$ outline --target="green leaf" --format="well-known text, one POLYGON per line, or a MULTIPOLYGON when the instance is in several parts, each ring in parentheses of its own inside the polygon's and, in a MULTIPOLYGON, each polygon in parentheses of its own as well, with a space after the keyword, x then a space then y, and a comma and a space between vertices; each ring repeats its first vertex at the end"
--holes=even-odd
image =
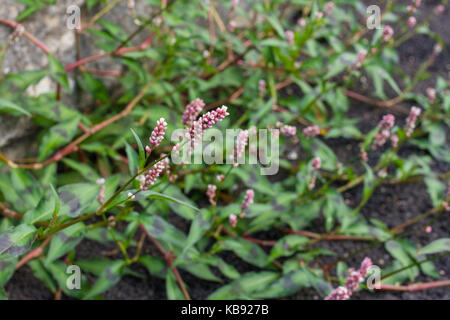
POLYGON ((361 203, 365 203, 370 197, 375 189, 376 185, 376 180, 373 172, 369 165, 367 165, 364 161, 363 163, 366 169, 366 174, 364 180, 364 185, 362 198, 361 203))
POLYGON ((55 281, 50 273, 45 267, 42 261, 42 259, 34 259, 28 262, 28 263, 35 277, 43 281, 46 287, 53 292, 57 291, 58 287, 55 281))
POLYGON ((0 287, 0 300, 8 300, 8 298, 6 294, 6 293, 2 287, 0 287))
POLYGON ((50 73, 51 77, 68 91, 70 91, 69 83, 68 80, 66 72, 63 66, 53 55, 49 54, 50 73))
POLYGON ((129 144, 125 142, 125 148, 127 156, 129 169, 131 175, 133 175, 137 173, 139 169, 139 161, 138 156, 136 152, 129 144))
POLYGON ((203 209, 194 219, 191 225, 189 233, 186 244, 185 251, 201 239, 204 234, 212 225, 212 218, 213 218, 211 210, 203 209))
POLYGON ((14 103, 8 100, 1 98, 0 99, 0 112, 3 111, 7 112, 14 111, 27 116, 31 116, 31 113, 30 113, 21 107, 14 103))
POLYGON ((281 256, 288 256, 294 254, 298 250, 303 249, 305 245, 309 242, 309 238, 297 235, 288 235, 279 240, 276 244, 272 249, 269 258, 270 262, 271 261, 281 256))
POLYGON ((50 243, 50 247, 46 258, 45 263, 48 264, 59 258, 77 246, 83 238, 86 229, 85 225, 81 222, 80 222, 68 227, 54 235, 50 243))
POLYGON ((95 201, 100 190, 100 185, 96 184, 82 183, 77 184, 69 184, 59 188, 59 196, 61 203, 60 216, 78 217, 81 214, 95 201))
POLYGON ((112 287, 120 281, 125 263, 124 261, 120 260, 112 263, 105 269, 102 272, 95 283, 90 290, 83 299, 86 300, 91 299, 100 294, 101 294, 107 290, 112 287))
POLYGON ((50 128, 44 135, 41 140, 39 144, 39 155, 38 160, 41 161, 45 159, 49 155, 53 152, 59 147, 71 141, 75 135, 77 131, 78 124, 80 119, 79 117, 74 117, 50 128))
POLYGON ((144 255, 140 257, 139 258, 138 262, 142 263, 147 269, 152 276, 155 276, 159 278, 165 278, 167 271, 167 265, 165 261, 161 258, 148 255, 144 255))
POLYGON ((12 258, 6 258, 4 259, 0 258, 0 287, 4 286, 7 283, 14 273, 15 269, 15 266, 18 260, 17 256, 12 258))
POLYGON ((450 251, 450 238, 442 238, 432 242, 426 246, 420 249, 420 254, 429 254, 447 251, 450 251))
POLYGON ((38 203, 41 197, 41 191, 39 187, 39 184, 31 173, 21 169, 11 169, 11 178, 12 186, 16 192, 20 195, 20 201, 24 201, 27 205, 31 207, 35 207, 38 203))
MULTIPOLYGON (((409 255, 407 251, 403 246, 403 244, 401 241, 391 240, 387 242, 386 241, 385 247, 387 251, 405 267, 410 265, 415 262, 413 261, 409 255)), ((416 267, 411 267, 406 270, 407 273, 410 280, 411 281, 413 281, 418 274, 418 268, 416 267)))
POLYGON ((16 227, 11 227, 6 230, 0 234, 0 259, 16 257, 26 252, 31 245, 32 242, 37 231, 33 225, 22 224, 16 227))
POLYGON ((150 216, 146 215, 140 217, 140 221, 150 235, 159 240, 162 240, 166 242, 174 245, 180 248, 184 248, 186 241, 186 236, 179 230, 166 221, 162 218, 158 216, 150 216))
POLYGON ((33 224, 37 222, 50 220, 54 216, 59 212, 60 205, 60 201, 58 196, 52 185, 50 185, 52 190, 48 190, 41 198, 41 199, 35 208, 31 210, 26 212, 23 218, 23 221, 28 224, 33 224))
POLYGON ((176 281, 175 277, 172 272, 168 272, 166 278, 166 289, 167 299, 170 300, 185 300, 185 299, 176 281))
POLYGON ((90 287, 89 283, 83 273, 81 272, 81 289, 69 289, 67 285, 67 281, 71 274, 67 272, 68 266, 62 262, 56 261, 45 266, 46 270, 48 270, 56 281, 61 289, 67 296, 78 299, 82 299, 86 294, 89 291, 90 287))
POLYGON ((218 289, 210 295, 208 296, 207 300, 221 300, 244 299, 252 299, 252 293, 256 291, 260 291, 260 292, 276 279, 279 277, 279 273, 275 272, 250 272, 243 275, 229 284, 222 287, 218 289))
POLYGON ((79 173, 84 178, 88 181, 91 182, 96 182, 96 180, 100 178, 100 176, 95 169, 94 169, 90 166, 81 162, 68 158, 63 158, 62 161, 65 164, 79 173))
POLYGON ((240 239, 235 239, 227 238, 223 243, 223 247, 227 250, 231 250, 245 261, 249 263, 257 266, 262 268, 266 266, 268 262, 268 258, 265 252, 261 248, 261 247, 254 243, 240 239))
POLYGON ((182 205, 187 207, 196 211, 200 211, 200 209, 199 209, 193 205, 192 205, 190 201, 188 202, 183 199, 183 200, 173 197, 169 195, 156 192, 148 190, 139 193, 136 197, 137 201, 138 200, 142 198, 155 199, 159 199, 169 201, 177 204, 178 205, 182 205))
POLYGON ((145 163, 145 151, 142 143, 139 137, 136 133, 131 127, 130 129, 135 139, 138 146, 139 158, 139 167, 140 169, 144 167, 145 163))

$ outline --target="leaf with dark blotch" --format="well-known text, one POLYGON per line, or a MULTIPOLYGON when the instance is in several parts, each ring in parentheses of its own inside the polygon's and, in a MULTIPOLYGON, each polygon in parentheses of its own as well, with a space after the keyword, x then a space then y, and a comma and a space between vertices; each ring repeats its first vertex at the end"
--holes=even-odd
POLYGON ((81 221, 55 234, 51 240, 49 250, 46 258, 45 263, 48 264, 59 258, 77 246, 79 242, 83 239, 86 227, 81 221))
POLYGON ((245 261, 251 264, 255 265, 259 267, 265 267, 268 262, 268 258, 266 254, 259 245, 251 242, 246 241, 242 239, 235 239, 227 238, 223 243, 223 247, 228 250, 231 250, 245 261))
POLYGON ((423 254, 431 254, 441 252, 450 251, 450 238, 441 238, 430 243, 424 247, 420 249, 420 253, 423 254))
POLYGON ((269 258, 270 262, 271 261, 281 256, 288 256, 294 254, 298 250, 303 249, 305 245, 309 242, 309 239, 305 237, 297 235, 288 235, 279 240, 276 244, 272 249, 269 258))
POLYGON ((104 292, 115 285, 121 279, 122 273, 125 265, 125 261, 119 260, 110 264, 107 268, 103 270, 95 283, 87 294, 83 299, 91 299, 98 295, 102 294, 104 292))
POLYGON ((61 203, 60 216, 64 216, 77 217, 85 211, 96 199, 100 190, 100 185, 97 184, 81 183, 79 184, 70 184, 59 188, 59 196, 61 203))
POLYGON ((141 216, 140 220, 142 224, 150 235, 159 240, 162 240, 166 242, 174 245, 180 248, 184 247, 186 243, 186 236, 179 230, 159 216, 141 216))
POLYGON ((0 259, 15 257, 20 255, 27 251, 31 244, 33 240, 37 230, 33 225, 22 224, 16 227, 11 227, 6 230, 0 234, 0 259))
POLYGON ((12 276, 15 270, 15 266, 19 258, 15 257, 13 258, 0 259, 0 287, 6 285, 6 284, 12 276))

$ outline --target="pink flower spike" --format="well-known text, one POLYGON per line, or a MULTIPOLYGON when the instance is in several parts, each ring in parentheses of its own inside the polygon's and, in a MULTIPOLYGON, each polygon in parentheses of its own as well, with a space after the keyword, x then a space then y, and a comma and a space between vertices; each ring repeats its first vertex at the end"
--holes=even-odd
POLYGON ((233 229, 234 228, 235 228, 237 224, 238 218, 235 214, 230 214, 229 217, 229 222, 233 229))
POLYGON ((234 151, 234 161, 233 165, 235 168, 238 164, 238 160, 242 155, 245 151, 245 147, 247 146, 248 140, 248 130, 241 130, 238 135, 237 140, 236 138, 236 143, 234 151))
POLYGON ((259 95, 262 96, 265 94, 266 90, 266 84, 265 80, 261 79, 260 79, 258 83, 258 85, 259 95))
POLYGON ((362 279, 360 272, 354 270, 356 269, 352 268, 348 270, 348 276, 346 280, 346 287, 349 292, 353 292, 357 290, 359 286, 359 284, 362 279))
POLYGON ((205 104, 203 100, 198 98, 188 104, 185 108, 185 110, 182 116, 182 123, 186 126, 188 127, 192 125, 192 123, 196 120, 198 116, 205 106, 205 104))
POLYGON ((435 7, 434 12, 436 15, 440 15, 444 12, 445 8, 445 6, 441 4, 442 5, 437 5, 439 6, 435 7))
POLYGON ((370 258, 366 257, 362 262, 360 267, 359 272, 362 278, 366 278, 367 274, 367 273, 369 269, 373 264, 370 258))
POLYGON ((396 117, 391 114, 390 114, 383 116, 383 117, 378 126, 379 130, 375 137, 374 146, 373 144, 372 148, 375 149, 384 145, 389 138, 391 133, 391 130, 395 123, 395 118, 396 117))
POLYGON ((210 203, 214 206, 216 206, 216 202, 215 200, 217 187, 215 185, 209 184, 207 188, 206 194, 208 197, 210 203))
POLYGON ((144 187, 154 184, 156 180, 160 175, 163 171, 165 169, 166 165, 164 161, 159 161, 149 170, 147 172, 145 176, 145 182, 144 187))
POLYGON ((160 144, 164 137, 165 132, 167 128, 167 123, 164 118, 160 118, 157 122, 157 124, 152 133, 149 139, 151 146, 152 144, 153 149, 157 147, 160 144))
POLYGON ((355 63, 355 67, 358 68, 360 68, 365 59, 367 55, 367 50, 363 49, 361 49, 358 53, 357 58, 355 63))
POLYGON ((368 157, 367 152, 362 149, 360 151, 360 155, 362 159, 366 162, 368 161, 368 157))
POLYGON ((311 125, 313 126, 309 126, 303 129, 303 133, 306 138, 311 138, 316 136, 320 134, 320 130, 318 126, 316 125, 311 125))
POLYGON ((239 4, 239 0, 231 0, 231 9, 234 10, 236 9, 239 4))
POLYGON ((320 169, 321 167, 322 162, 320 157, 315 157, 312 161, 312 167, 313 171, 316 171, 320 169))
POLYGON ((346 287, 340 286, 333 290, 325 299, 326 300, 349 300, 351 295, 346 287))
POLYGON ((425 229, 426 234, 427 233, 431 233, 432 231, 432 227, 431 226, 427 226, 425 229))
POLYGON ((253 189, 248 189, 244 197, 241 207, 242 210, 241 217, 245 216, 245 210, 248 209, 251 204, 253 204, 254 200, 254 193, 253 189))
POLYGON ((386 42, 394 35, 394 31, 391 26, 387 25, 384 28, 382 33, 383 37, 383 41, 386 42))
POLYGON ((237 26, 235 21, 231 20, 228 25, 228 28, 230 32, 234 32, 235 28, 236 30, 236 26, 237 26))
POLYGON ((433 104, 436 97, 436 90, 434 88, 430 87, 426 89, 426 94, 427 92, 428 99, 431 104, 433 104))
POLYGON ((415 17, 414 16, 410 16, 412 17, 409 17, 407 22, 408 26, 408 27, 413 28, 416 24, 417 21, 415 17))
POLYGON ((393 134, 391 137, 391 139, 392 147, 397 148, 398 146, 399 139, 397 134, 393 134))
POLYGON ((327 2, 325 6, 324 13, 325 16, 329 16, 333 10, 335 6, 335 4, 334 3, 330 1, 331 2, 327 2))
POLYGON ((286 30, 285 32, 285 36, 287 41, 289 45, 294 45, 294 32, 291 30, 286 30))
POLYGON ((408 137, 411 135, 415 128, 417 119, 418 117, 421 113, 421 109, 415 106, 413 106, 407 119, 406 126, 406 136, 408 137))
POLYGON ((297 130, 297 128, 293 126, 285 125, 284 125, 280 128, 280 132, 284 135, 282 136, 288 137, 292 137, 296 136, 297 130))

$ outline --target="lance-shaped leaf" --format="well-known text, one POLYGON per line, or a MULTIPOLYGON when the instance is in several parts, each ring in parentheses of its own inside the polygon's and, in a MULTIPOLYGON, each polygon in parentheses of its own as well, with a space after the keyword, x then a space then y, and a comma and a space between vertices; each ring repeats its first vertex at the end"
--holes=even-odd
POLYGON ((179 215, 184 218, 190 220, 194 219, 199 209, 195 207, 195 203, 194 203, 188 198, 184 195, 178 187, 171 185, 164 191, 164 197, 169 201, 169 205, 172 210, 179 215))
POLYGON ((126 142, 125 143, 125 148, 127 156, 129 169, 130 174, 132 175, 136 174, 139 169, 139 161, 138 156, 135 150, 126 142))
POLYGON ((69 142, 72 140, 77 130, 77 128, 80 118, 78 117, 74 117, 50 128, 48 132, 43 136, 39 144, 39 155, 38 160, 42 161, 56 149, 69 142))
POLYGON ((33 209, 27 212, 26 213, 23 218, 23 221, 29 224, 33 224, 40 221, 46 221, 51 219, 54 215, 58 214, 60 206, 60 200, 56 192, 51 185, 51 190, 47 191, 41 198, 37 206, 33 209))
POLYGON ((166 221, 162 218, 158 216, 141 216, 140 220, 142 224, 150 235, 159 240, 162 240, 168 243, 176 246, 180 248, 184 248, 186 241, 186 236, 179 230, 166 221))
POLYGON ((37 231, 33 225, 22 224, 16 227, 11 227, 6 230, 0 234, 0 259, 4 259, 18 256, 22 254, 27 251, 31 244, 37 231))
POLYGON ((281 256, 287 256, 291 255, 300 249, 303 249, 305 245, 309 242, 309 239, 305 237, 296 235, 288 235, 279 240, 276 244, 272 249, 269 258, 270 262, 271 261, 281 256))
POLYGON ((6 284, 12 276, 15 270, 15 266, 19 258, 15 257, 13 258, 0 259, 0 287, 6 285, 6 284))
POLYGON ((69 251, 76 247, 83 238, 86 229, 85 225, 81 222, 79 222, 58 232, 58 233, 54 235, 51 241, 48 253, 46 258, 45 263, 48 264, 59 258, 65 254, 69 251))
POLYGON ((139 258, 138 262, 142 263, 147 269, 150 274, 159 278, 165 278, 167 270, 167 263, 161 258, 148 255, 144 255, 140 257, 139 258))
POLYGON ((212 223, 212 210, 203 209, 200 213, 196 215, 196 216, 191 224, 189 233, 186 244, 185 250, 189 249, 193 245, 198 241, 199 241, 206 231, 211 227, 212 223))
POLYGON ((2 111, 7 112, 17 113, 22 115, 31 116, 31 114, 27 111, 18 105, 8 100, 1 98, 0 99, 0 113, 2 113, 2 111))
POLYGON ((38 182, 30 172, 20 169, 11 169, 11 182, 14 189, 19 195, 19 201, 24 202, 31 208, 34 208, 38 203, 40 199, 42 194, 38 182))
POLYGON ((368 199, 371 195, 375 189, 376 185, 376 180, 372 170, 369 165, 367 165, 364 161, 363 163, 366 169, 366 174, 364 180, 364 185, 362 198, 361 203, 363 203, 368 200, 368 199))
POLYGON ((167 299, 170 300, 185 300, 185 299, 182 292, 177 283, 175 277, 172 272, 168 272, 166 278, 166 289, 167 299))
MULTIPOLYGON (((407 250, 403 247, 403 243, 401 241, 393 240, 389 240, 385 245, 386 250, 396 259, 400 262, 403 267, 409 266, 410 265, 414 263, 414 261, 409 255, 407 250)), ((412 267, 407 269, 406 271, 410 280, 412 282, 419 273, 419 269, 415 266, 412 267)))
POLYGON ((267 286, 279 277, 279 273, 275 272, 250 272, 243 275, 229 284, 222 287, 218 289, 210 295, 208 296, 207 300, 219 300, 242 299, 252 299, 252 293, 256 291, 260 291, 264 290, 267 286))
POLYGON ((227 238, 223 243, 223 247, 227 250, 231 250, 245 261, 251 264, 255 265, 259 267, 265 267, 268 262, 268 258, 266 254, 259 245, 242 239, 235 239, 227 238))
POLYGON ((84 298, 85 300, 94 298, 96 296, 101 294, 118 283, 121 278, 124 266, 125 266, 125 261, 119 260, 112 263, 105 269, 102 272, 95 283, 87 294, 84 298))
POLYGON ((58 189, 61 202, 60 216, 64 216, 77 217, 81 214, 95 201, 100 190, 100 185, 96 184, 81 183, 79 184, 74 184, 66 185, 58 189))
POLYGON ((135 139, 138 146, 139 158, 138 165, 139 163, 139 168, 143 168, 145 164, 145 151, 142 143, 139 137, 134 130, 130 128, 131 131, 135 139))
POLYGON ((420 253, 423 254, 431 254, 441 252, 450 251, 450 238, 442 238, 432 242, 426 246, 420 249, 420 253))
POLYGON ((52 54, 48 55, 50 67, 50 74, 53 79, 61 85, 67 90, 69 91, 70 89, 68 80, 66 72, 63 66, 62 65, 52 54))
POLYGON ((55 292, 57 291, 58 287, 56 282, 53 278, 51 274, 45 267, 42 259, 34 259, 27 262, 30 267, 32 271, 34 276, 44 282, 45 285, 50 291, 55 292))

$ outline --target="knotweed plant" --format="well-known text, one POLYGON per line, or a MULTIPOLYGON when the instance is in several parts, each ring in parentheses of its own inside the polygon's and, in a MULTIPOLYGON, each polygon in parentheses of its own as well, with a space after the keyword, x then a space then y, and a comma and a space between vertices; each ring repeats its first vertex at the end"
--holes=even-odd
POLYGON ((111 2, 91 0, 81 7, 80 28, 73 30, 73 55, 62 57, 53 42, 34 34, 31 21, 47 6, 65 6, 59 1, 18 1, 26 6, 19 16, 0 20, 0 52, 0 299, 13 298, 20 268, 27 268, 55 298, 98 299, 115 293, 117 283, 135 277, 143 287, 155 281, 167 288, 158 299, 260 299, 297 298, 302 291, 327 300, 367 298, 385 291, 439 290, 448 285, 449 237, 443 225, 450 215, 448 126, 450 118, 450 77, 442 72, 448 63, 448 48, 429 21, 449 19, 447 0, 437 5, 413 0, 407 5, 385 0, 378 17, 365 14, 365 1, 218 1, 184 0, 111 2), (405 43, 428 43, 413 60, 405 58, 405 43), (45 61, 45 66, 20 70, 10 65, 11 61, 45 61), (17 128, 30 124, 28 136, 14 136, 17 128), (93 241, 109 249, 87 254, 93 241), (197 292, 197 281, 210 291, 197 292), (277 170, 261 174, 275 162, 277 170), (19 51, 24 42, 34 49, 19 51))

